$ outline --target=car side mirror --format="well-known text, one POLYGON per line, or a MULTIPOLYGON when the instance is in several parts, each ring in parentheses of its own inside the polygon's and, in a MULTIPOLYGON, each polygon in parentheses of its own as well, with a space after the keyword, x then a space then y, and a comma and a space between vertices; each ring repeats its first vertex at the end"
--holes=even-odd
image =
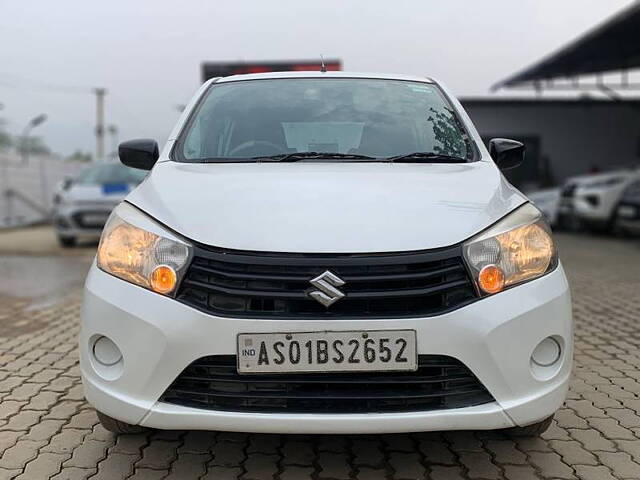
POLYGON ((136 169, 149 170, 154 166, 159 157, 159 148, 157 142, 151 139, 137 139, 124 142, 119 145, 118 150, 120 161, 125 165, 136 169))
POLYGON ((523 143, 513 140, 502 138, 495 138, 490 140, 489 145, 489 152, 498 167, 502 170, 506 170, 517 167, 524 161, 526 148, 523 143))

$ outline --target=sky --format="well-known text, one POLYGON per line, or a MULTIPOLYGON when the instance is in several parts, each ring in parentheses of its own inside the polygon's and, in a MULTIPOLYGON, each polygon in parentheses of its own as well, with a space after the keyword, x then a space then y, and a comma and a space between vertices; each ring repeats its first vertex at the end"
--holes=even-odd
MULTIPOLYGON (((95 152, 95 96, 90 92, 93 87, 106 87, 106 125, 117 125, 119 141, 146 136, 164 142, 178 116, 176 106, 187 102, 200 84, 200 64, 204 61, 248 61, 327 58, 341 58, 344 70, 412 74, 433 76, 447 85, 458 96, 488 96, 491 84, 539 60, 629 4, 632 0, 247 0, 109 0, 100 2, 83 0, 0 0, 0 114, 9 133, 20 133, 30 119, 44 112, 49 119, 35 130, 55 152, 66 155, 78 149, 95 152)), ((106 138, 107 151, 111 151, 112 139, 106 138)))

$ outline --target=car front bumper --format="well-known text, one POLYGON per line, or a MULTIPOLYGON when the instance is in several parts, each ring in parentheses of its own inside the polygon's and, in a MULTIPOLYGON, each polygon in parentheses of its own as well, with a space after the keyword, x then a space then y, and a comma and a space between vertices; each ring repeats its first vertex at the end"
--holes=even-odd
POLYGON ((342 320, 285 320, 221 318, 201 312, 176 301, 125 282, 99 270, 94 262, 86 282, 80 349, 81 371, 86 397, 98 410, 125 422, 163 429, 190 429, 282 433, 381 433, 440 430, 493 429, 527 425, 546 418, 561 406, 567 392, 572 360, 572 320, 569 288, 561 265, 546 276, 442 315, 422 318, 342 320), (343 330, 357 330, 412 329, 417 332, 418 353, 446 355, 459 359, 473 372, 496 400, 483 405, 445 410, 399 413, 332 414, 254 413, 203 410, 159 402, 160 396, 187 365, 199 358, 211 355, 235 355, 237 333, 343 330), (562 358, 542 372, 532 367, 531 355, 537 344, 548 336, 554 336, 562 345, 562 358), (92 352, 93 343, 98 336, 107 336, 121 349, 124 358, 116 365, 106 369, 97 364, 92 352))
POLYGON ((53 222, 57 235, 61 237, 92 240, 100 238, 104 224, 109 215, 116 204, 94 206, 90 205, 86 206, 80 205, 60 206, 54 211, 53 222), (82 223, 82 218, 86 215, 100 216, 104 218, 104 222, 100 222, 93 224, 86 224, 82 223))

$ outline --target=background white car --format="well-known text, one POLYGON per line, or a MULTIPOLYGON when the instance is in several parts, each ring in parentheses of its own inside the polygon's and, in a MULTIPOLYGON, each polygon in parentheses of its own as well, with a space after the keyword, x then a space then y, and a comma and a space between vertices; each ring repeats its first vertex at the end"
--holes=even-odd
POLYGON ((548 222, 552 227, 557 225, 561 194, 561 188, 551 188, 527 193, 526 195, 532 203, 533 203, 542 211, 548 222))
POLYGON ((562 189, 559 211, 561 224, 572 226, 579 225, 595 230, 608 231, 612 229, 615 219, 616 208, 624 190, 633 182, 640 179, 640 169, 622 169, 603 173, 578 176, 568 179, 562 189))
POLYGON ((145 177, 147 172, 127 167, 119 163, 108 163, 95 165, 87 168, 74 178, 68 178, 63 182, 59 191, 54 194, 54 209, 53 220, 59 242, 63 247, 73 247, 79 239, 92 240, 98 240, 111 210, 122 201, 125 196, 145 177))
POLYGON ((628 185, 623 193, 616 209, 614 229, 624 234, 635 235, 640 235, 640 179, 628 185))

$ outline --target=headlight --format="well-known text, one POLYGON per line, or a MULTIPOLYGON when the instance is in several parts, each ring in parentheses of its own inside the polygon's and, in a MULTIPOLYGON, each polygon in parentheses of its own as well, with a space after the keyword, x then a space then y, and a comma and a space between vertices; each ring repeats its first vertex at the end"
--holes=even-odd
POLYGON ((64 207, 71 206, 73 202, 67 198, 67 196, 63 194, 56 194, 54 197, 53 201, 54 205, 61 207, 64 207))
POLYGON ((466 242, 463 246, 463 254, 478 289, 484 295, 497 293, 508 287, 540 277, 555 267, 557 263, 557 254, 550 230, 540 211, 531 204, 526 204, 504 218, 484 232, 466 242))
POLYGON ((103 230, 97 254, 97 265, 102 270, 124 280, 165 295, 174 296, 180 281, 191 255, 191 246, 164 229, 131 205, 123 203, 114 210, 103 230))

